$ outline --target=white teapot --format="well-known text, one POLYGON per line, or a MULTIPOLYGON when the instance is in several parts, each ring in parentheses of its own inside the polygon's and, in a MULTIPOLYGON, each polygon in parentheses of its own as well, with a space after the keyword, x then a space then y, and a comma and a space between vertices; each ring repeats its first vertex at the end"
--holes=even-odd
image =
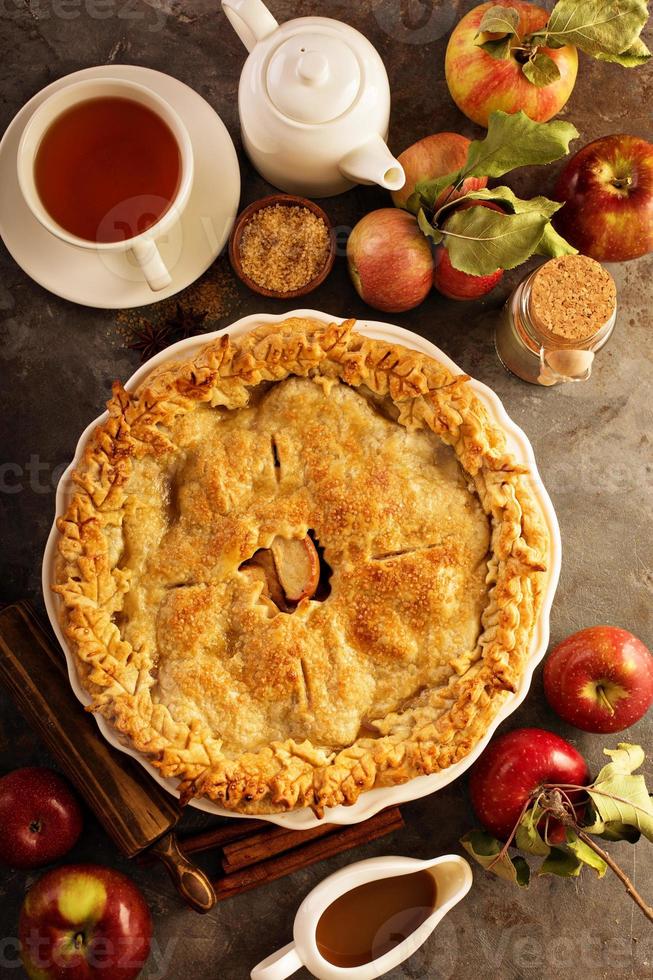
POLYGON ((390 89, 384 65, 374 46, 359 32, 338 20, 316 16, 294 19, 280 26, 261 0, 222 0, 222 8, 250 54, 240 75, 239 110, 244 147, 254 165, 266 180, 283 191, 321 198, 343 192, 355 183, 376 184, 393 191, 403 187, 405 172, 386 146, 390 109, 390 89))

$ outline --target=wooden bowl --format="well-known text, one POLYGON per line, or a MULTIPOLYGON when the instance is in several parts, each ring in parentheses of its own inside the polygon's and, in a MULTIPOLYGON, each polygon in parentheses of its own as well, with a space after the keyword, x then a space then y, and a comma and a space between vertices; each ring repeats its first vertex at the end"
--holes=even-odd
POLYGON ((336 251, 336 239, 333 225, 324 210, 311 200, 297 196, 279 193, 267 196, 249 205, 237 218, 229 239, 229 256, 232 267, 242 282, 255 292, 266 297, 282 299, 291 299, 306 295, 318 287, 326 278, 333 267, 336 251), (299 288, 283 292, 270 289, 253 281, 243 270, 240 254, 240 245, 244 229, 255 213, 260 210, 274 205, 304 207, 320 218, 325 224, 329 232, 330 247, 324 266, 317 276, 299 288))

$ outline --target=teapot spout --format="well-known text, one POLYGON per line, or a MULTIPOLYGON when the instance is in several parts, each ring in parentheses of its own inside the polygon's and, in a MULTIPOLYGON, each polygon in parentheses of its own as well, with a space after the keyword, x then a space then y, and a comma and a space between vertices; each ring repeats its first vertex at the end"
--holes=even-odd
POLYGON ((279 24, 261 0, 222 0, 221 5, 232 26, 247 50, 251 52, 257 43, 278 29, 279 24))
POLYGON ((339 162, 339 169, 344 176, 355 183, 368 184, 377 184, 391 191, 399 190, 405 184, 405 174, 403 168, 397 159, 392 156, 388 147, 380 136, 376 135, 345 155, 339 162))

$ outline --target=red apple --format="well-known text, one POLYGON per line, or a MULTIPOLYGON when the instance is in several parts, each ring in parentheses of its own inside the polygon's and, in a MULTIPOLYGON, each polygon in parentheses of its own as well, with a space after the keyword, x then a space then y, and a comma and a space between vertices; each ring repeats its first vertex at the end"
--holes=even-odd
MULTIPOLYGON (((497 36, 488 34, 477 37, 479 26, 485 14, 496 3, 483 3, 466 14, 452 32, 445 55, 445 75, 452 98, 463 113, 479 125, 487 126, 490 113, 496 110, 512 113, 522 110, 533 120, 541 122, 549 120, 558 113, 568 100, 576 80, 578 60, 576 48, 568 45, 557 49, 539 49, 556 63, 561 77, 544 87, 537 87, 522 73, 523 52, 514 50, 507 60, 498 60, 482 49, 477 42, 487 40, 497 36)), ((519 37, 541 29, 548 21, 549 13, 541 7, 519 0, 500 0, 499 5, 515 9, 519 14, 519 37)))
MULTIPOLYGON (((504 270, 500 269, 489 275, 483 276, 474 276, 455 268, 452 264, 446 248, 442 245, 438 245, 435 251, 433 281, 434 286, 442 295, 455 300, 472 300, 480 298, 490 292, 502 278, 504 270)), ((497 204, 492 202, 465 201, 455 210, 465 210, 471 207, 482 206, 503 213, 503 209, 497 204)))
POLYGON ((40 867, 61 858, 74 846, 82 830, 83 820, 80 803, 65 779, 50 769, 38 767, 26 767, 9 773, 0 779, 0 862, 11 867, 24 869, 40 867))
POLYGON ((653 656, 639 639, 624 629, 608 626, 597 626, 584 629, 569 636, 554 648, 545 663, 543 676, 545 693, 550 706, 566 721, 583 730, 595 733, 610 733, 622 731, 643 717, 653 702, 653 656))
POLYGON ((28 976, 34 980, 101 980, 131 980, 139 974, 149 954, 152 926, 149 909, 140 891, 128 877, 107 867, 88 864, 63 866, 46 873, 27 893, 20 913, 19 934, 22 961, 28 976))
MULTIPOLYGON (((457 133, 443 132, 425 137, 403 151, 398 158, 404 169, 406 180, 402 188, 392 193, 393 204, 398 207, 407 209, 407 202, 419 181, 435 179, 457 171, 465 164, 470 140, 457 133)), ((470 191, 479 189, 487 185, 487 177, 473 177, 465 179, 460 190, 454 191, 450 189, 445 190, 436 201, 436 208, 446 199, 453 200, 470 191)))
MULTIPOLYGON (((472 804, 477 817, 487 830, 501 840, 507 840, 516 825, 526 801, 542 784, 551 783, 587 785, 591 778, 585 761, 575 748, 559 736, 542 729, 523 728, 508 732, 493 740, 473 766, 470 779, 470 792, 472 804)), ((550 820, 548 837, 550 842, 557 843, 564 839, 564 828, 550 820)))
POLYGON ((623 261, 636 258, 653 251, 653 143, 638 137, 620 134, 600 138, 586 145, 566 163, 556 183, 555 197, 566 205, 555 215, 554 224, 558 231, 581 252, 599 261, 623 261))
POLYGON ((348 239, 347 254, 350 274, 356 289, 364 301, 374 308, 387 312, 403 312, 420 304, 431 290, 433 271, 433 258, 430 243, 420 230, 416 218, 407 212, 394 208, 387 208, 370 212, 357 223, 348 239))

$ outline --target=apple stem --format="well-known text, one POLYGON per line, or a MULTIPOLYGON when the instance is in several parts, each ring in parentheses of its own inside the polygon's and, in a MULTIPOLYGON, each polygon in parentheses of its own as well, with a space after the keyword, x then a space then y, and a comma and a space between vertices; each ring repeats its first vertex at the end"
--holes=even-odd
POLYGON ((488 866, 486 870, 491 871, 496 864, 500 862, 507 853, 515 836, 520 823, 525 814, 532 802, 532 794, 525 802, 519 817, 514 826, 511 833, 505 843, 492 862, 488 866))
POLYGON ((610 715, 614 715, 615 713, 613 706, 607 696, 605 689, 602 685, 597 685, 596 692, 599 700, 605 708, 609 713, 610 715))
POLYGON ((609 853, 599 846, 592 837, 581 829, 577 827, 576 832, 579 838, 599 856, 615 874, 624 885, 628 894, 635 902, 649 920, 653 923, 653 908, 645 902, 632 881, 619 865, 614 860, 609 853))

